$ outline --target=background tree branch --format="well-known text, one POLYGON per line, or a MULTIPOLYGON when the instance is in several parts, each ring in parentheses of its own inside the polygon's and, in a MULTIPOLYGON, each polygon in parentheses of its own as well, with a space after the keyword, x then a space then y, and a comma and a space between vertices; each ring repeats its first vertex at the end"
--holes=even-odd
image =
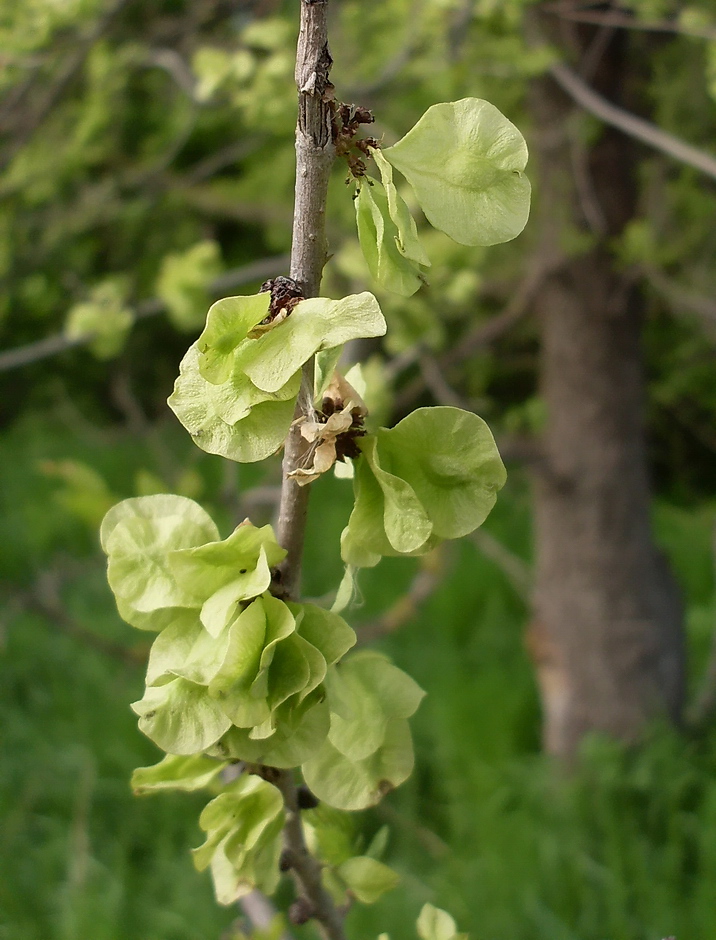
POLYGON ((674 158, 679 162, 692 167, 716 180, 716 157, 700 149, 661 129, 647 121, 613 104, 592 89, 569 67, 559 62, 549 67, 549 74, 570 97, 585 110, 631 137, 674 158))
MULTIPOLYGON (((33 343, 20 347, 0 352, 0 372, 8 371, 43 360, 70 349, 89 344, 94 337, 94 333, 79 337, 69 337, 63 334, 56 334, 33 343)), ((262 259, 223 273, 213 280, 208 287, 208 292, 213 295, 220 296, 241 285, 266 278, 286 267, 289 259, 285 254, 262 259)), ((166 304, 159 297, 140 301, 134 308, 135 316, 137 320, 154 316, 166 311, 166 304)))

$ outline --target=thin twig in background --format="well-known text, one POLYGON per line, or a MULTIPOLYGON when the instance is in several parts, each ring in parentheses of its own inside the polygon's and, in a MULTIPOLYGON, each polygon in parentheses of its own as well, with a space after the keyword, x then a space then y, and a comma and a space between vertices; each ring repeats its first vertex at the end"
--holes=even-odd
POLYGON ((420 608, 443 582, 448 564, 448 546, 442 545, 420 559, 420 567, 406 593, 402 596, 385 612, 377 619, 362 625, 358 629, 359 641, 361 645, 371 642, 397 630, 418 615, 420 608))
MULTIPOLYGON (((716 29, 706 26, 698 27, 664 19, 656 20, 642 20, 623 12, 590 10, 585 8, 580 9, 580 5, 570 6, 560 0, 542 5, 540 10, 563 19, 581 23, 646 32, 659 32, 716 41, 716 29)), ((590 3, 581 7, 593 6, 590 3)))
POLYGON ((249 156, 263 146, 268 138, 263 136, 257 137, 251 136, 233 142, 210 154, 187 171, 186 176, 188 182, 194 184, 202 182, 210 178, 225 168, 249 156))
POLYGON ((608 224, 596 193, 590 171, 587 149, 576 128, 568 125, 569 154, 577 196, 581 210, 589 227, 594 234, 600 237, 606 236, 608 232, 608 224))
MULTIPOLYGON (((479 350, 497 341, 519 323, 529 312, 531 304, 547 275, 557 267, 560 262, 553 258, 540 258, 521 281, 516 290, 501 312, 471 329, 454 348, 437 358, 437 365, 443 374, 449 369, 462 363, 479 350)), ((403 387, 397 395, 394 404, 396 411, 401 412, 411 407, 414 402, 426 389, 425 377, 421 374, 403 387)), ((419 349, 415 354, 415 359, 419 359, 420 353, 419 349)))
MULTIPOLYGON (((0 372, 7 371, 37 362, 73 348, 85 345, 92 341, 93 333, 80 337, 70 338, 62 334, 56 334, 33 343, 0 353, 0 372)), ((287 267, 289 260, 288 254, 261 259, 223 273, 209 283, 207 290, 209 294, 217 296, 243 284, 264 279, 279 272, 287 267)), ((134 307, 135 319, 139 320, 155 316, 166 310, 166 304, 159 297, 141 301, 134 307)))
POLYGON ((187 97, 194 101, 197 82, 196 78, 189 64, 175 49, 167 48, 155 48, 148 51, 145 61, 148 66, 163 70, 173 79, 175 83, 187 97))
POLYGON ((711 297, 694 293, 673 281, 656 267, 649 265, 642 265, 641 268, 649 284, 660 294, 668 300, 676 314, 685 310, 695 314, 699 317, 705 330, 712 339, 716 339, 716 302, 711 297))
MULTIPOLYGON (((266 930, 271 927, 278 913, 271 901, 261 892, 254 890, 240 899, 239 903, 244 913, 250 922, 253 928, 260 930, 266 930)), ((284 929, 278 936, 278 940, 293 940, 292 935, 284 929)))
POLYGON ((447 405, 460 408, 466 407, 462 398, 450 385, 445 378, 444 372, 441 368, 435 356, 427 352, 422 352, 419 357, 420 373, 427 389, 431 392, 435 400, 441 405, 447 405))
POLYGON ((479 552, 496 564, 506 576, 517 594, 527 603, 530 599, 532 587, 532 573, 529 565, 485 529, 479 528, 472 533, 469 537, 479 552))
POLYGON ((56 570, 47 570, 40 575, 31 590, 17 593, 14 598, 17 609, 38 614, 47 620, 62 633, 107 656, 133 666, 146 664, 146 650, 127 647, 107 639, 82 625, 67 609, 60 596, 60 576, 56 570))
POLYGON ((627 135, 642 142, 655 149, 670 156, 679 162, 692 167, 716 180, 716 156, 704 151, 661 129, 647 121, 615 105, 589 87, 569 66, 558 63, 549 67, 549 73, 565 92, 585 110, 597 117, 605 123, 615 127, 627 135))

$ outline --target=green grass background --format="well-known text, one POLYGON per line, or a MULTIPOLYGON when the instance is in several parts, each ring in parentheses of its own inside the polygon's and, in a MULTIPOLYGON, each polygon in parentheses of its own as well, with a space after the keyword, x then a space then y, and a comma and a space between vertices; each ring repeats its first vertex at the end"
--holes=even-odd
MULTIPOLYGON (((716 939, 716 735, 712 729, 684 736, 656 727, 644 749, 630 754, 605 741, 588 741, 579 772, 568 779, 539 752, 540 706, 522 638, 528 612, 525 601, 504 572, 466 539, 449 554, 447 576, 411 622, 379 644, 429 692, 413 722, 417 761, 412 779, 359 821, 368 836, 387 821, 392 831, 386 860, 402 874, 401 886, 373 907, 356 909, 348 919, 351 939, 372 940, 383 930, 395 940, 414 937, 414 918, 426 900, 449 909, 473 940, 705 940, 716 939)), ((221 496, 228 483, 220 460, 195 453, 174 425, 150 430, 139 441, 120 432, 88 428, 61 413, 26 420, 0 438, 0 576, 3 610, 0 626, 0 940, 214 940, 226 935, 237 912, 216 907, 207 875, 194 872, 188 848, 202 841, 196 820, 203 799, 179 795, 133 798, 128 781, 133 767, 157 760, 158 752, 138 731, 128 703, 141 696, 143 668, 119 655, 122 648, 143 657, 149 638, 120 622, 106 584, 93 521, 107 499, 134 495, 170 468, 191 466, 203 502, 229 532, 234 522, 221 496), (63 570, 62 604, 70 623, 91 635, 77 637, 29 604, 39 575, 63 570), (45 461, 70 459, 91 466, 106 483, 107 493, 65 484, 43 471, 45 461)), ((692 684, 697 686, 707 659, 716 617, 711 540, 714 508, 658 505, 654 515, 659 538, 675 565, 687 598, 692 684)), ((305 593, 316 597, 335 587, 341 575, 336 542, 349 510, 349 485, 328 479, 314 488, 305 569, 305 593)), ((530 560, 530 501, 526 479, 515 470, 485 529, 526 565, 530 560)), ((364 599, 348 619, 369 624, 407 588, 415 574, 415 562, 387 560, 360 580, 364 599)), ((261 480, 259 469, 240 468, 241 488, 261 480)))

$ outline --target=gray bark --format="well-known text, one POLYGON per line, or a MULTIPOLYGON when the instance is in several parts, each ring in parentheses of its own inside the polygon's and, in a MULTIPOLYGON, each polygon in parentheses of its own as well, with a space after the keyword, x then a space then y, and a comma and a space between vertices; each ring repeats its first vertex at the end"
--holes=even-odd
MULTIPOLYGON (((641 348, 641 305, 638 290, 618 271, 608 251, 608 239, 620 231, 634 212, 633 146, 616 131, 605 130, 597 144, 583 156, 583 179, 574 179, 575 156, 566 133, 572 106, 552 81, 543 78, 532 89, 531 106, 537 125, 539 220, 543 242, 555 245, 565 226, 583 229, 590 218, 596 245, 578 257, 565 258, 560 268, 548 275, 535 305, 541 333, 540 384, 548 415, 543 444, 543 470, 535 484, 537 561, 534 620, 527 641, 536 664, 544 711, 544 740, 547 751, 569 758, 587 732, 602 732, 633 742, 651 720, 664 715, 678 722, 682 710, 684 662, 682 620, 678 591, 655 544, 650 521, 650 493, 643 412, 644 388, 641 348)), ((618 94, 628 75, 621 40, 611 43, 592 82, 608 97, 618 94)))
MULTIPOLYGON (((328 77, 332 61, 328 47, 326 15, 327 0, 301 0, 301 19, 295 75, 298 92, 298 119, 296 131, 296 181, 290 275, 300 284, 305 297, 317 296, 323 268, 327 259, 325 216, 328 183, 335 154, 331 130, 331 103, 333 88, 328 77)), ((310 486, 301 487, 287 477, 299 465, 305 452, 306 443, 296 428, 292 428, 286 441, 283 465, 283 481, 278 520, 278 540, 289 553, 281 567, 282 589, 288 597, 297 597, 300 592, 301 560, 304 542, 306 517, 310 486)), ((304 368, 296 415, 311 415, 313 394, 313 362, 304 368)))
MULTIPOLYGON (((327 39, 326 0, 301 0, 301 15, 296 67, 296 79, 299 96, 296 138, 297 165, 291 269, 291 275, 301 286, 306 297, 318 294, 323 266, 326 260, 325 209, 330 172, 335 153, 332 140, 330 102, 333 90, 328 77, 331 61, 327 39)), ((328 940, 345 940, 344 918, 323 886, 321 864, 309 852, 305 841, 296 787, 292 771, 275 771, 269 778, 282 791, 286 812, 284 835, 285 850, 299 893, 297 902, 306 916, 313 916, 328 940)), ((281 568, 281 591, 286 596, 298 599, 309 487, 298 487, 288 476, 298 466, 304 451, 304 441, 293 427, 286 441, 277 537, 288 554, 281 568)), ((304 367, 296 415, 309 414, 313 406, 313 363, 304 367)))

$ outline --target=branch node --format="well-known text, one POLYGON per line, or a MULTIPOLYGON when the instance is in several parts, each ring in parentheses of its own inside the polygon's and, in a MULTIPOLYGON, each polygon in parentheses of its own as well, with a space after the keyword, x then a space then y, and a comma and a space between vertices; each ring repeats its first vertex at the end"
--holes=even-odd
POLYGON ((290 923, 297 926, 305 924, 315 916, 315 908, 307 898, 301 896, 294 901, 289 907, 288 916, 290 923))

